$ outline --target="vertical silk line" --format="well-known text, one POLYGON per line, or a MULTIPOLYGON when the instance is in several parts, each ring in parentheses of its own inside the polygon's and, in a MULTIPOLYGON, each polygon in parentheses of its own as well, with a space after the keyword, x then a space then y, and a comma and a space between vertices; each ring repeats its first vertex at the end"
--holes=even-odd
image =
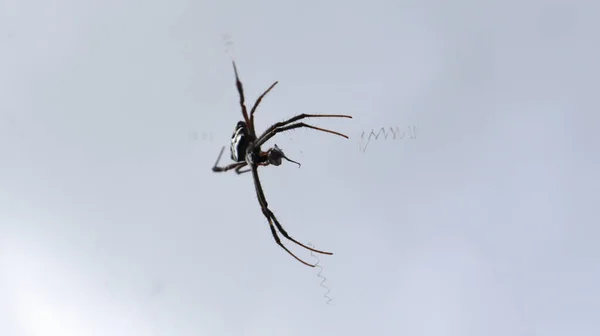
MULTIPOLYGON (((327 279, 322 275, 323 269, 323 268, 320 264, 320 260, 316 254, 314 254, 311 250, 311 256, 313 256, 316 260, 317 261, 315 265, 316 268, 319 268, 319 271, 317 275, 321 280, 320 285, 321 287, 325 288, 326 291, 324 295, 325 300, 327 305, 331 305, 332 298, 329 296, 330 290, 325 284, 325 283, 327 279)), ((308 245, 309 246, 313 248, 316 248, 313 244, 309 242, 308 245)))

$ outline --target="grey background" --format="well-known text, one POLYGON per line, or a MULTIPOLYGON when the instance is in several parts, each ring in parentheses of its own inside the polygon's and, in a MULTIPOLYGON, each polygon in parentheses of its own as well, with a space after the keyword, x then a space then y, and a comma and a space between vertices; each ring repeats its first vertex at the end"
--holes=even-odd
MULTIPOLYGON (((0 1, 0 335, 7 335, 500 335, 598 335, 600 331, 600 255, 598 219, 598 149, 599 4, 589 1, 232 1, 4 1, 0 1), (303 167, 288 164, 259 170, 270 205, 292 236, 336 254, 321 258, 333 302, 326 306, 317 272, 296 262, 275 244, 259 208, 249 175, 213 174, 210 169, 222 145, 226 145, 240 115, 230 58, 236 59, 249 102, 276 80, 281 81, 257 111, 257 129, 299 113, 348 113, 354 120, 313 120, 314 124, 349 134, 350 140, 300 129, 272 140, 303 167), (359 151, 360 133, 381 127, 401 127, 418 126, 417 139, 373 140, 365 153, 359 151)), ((312 261, 309 253, 288 244, 302 257, 312 261)))

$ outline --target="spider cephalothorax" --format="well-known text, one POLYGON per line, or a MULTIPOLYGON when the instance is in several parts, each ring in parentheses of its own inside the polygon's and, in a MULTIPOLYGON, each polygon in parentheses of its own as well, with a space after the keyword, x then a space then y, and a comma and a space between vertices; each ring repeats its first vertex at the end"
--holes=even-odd
POLYGON ((233 161, 238 162, 245 162, 248 164, 256 163, 258 165, 267 165, 271 164, 275 166, 281 165, 283 158, 300 166, 300 163, 287 158, 281 149, 275 144, 273 148, 271 148, 265 152, 261 152, 259 147, 253 147, 251 151, 248 151, 250 143, 250 138, 248 134, 248 130, 244 122, 240 121, 236 126, 231 138, 230 151, 230 156, 233 161))
POLYGON ((276 144, 265 151, 261 151, 261 146, 277 134, 293 129, 304 127, 349 138, 344 134, 310 125, 297 121, 305 118, 330 117, 353 118, 348 115, 326 114, 303 114, 297 115, 285 121, 273 124, 259 136, 256 135, 254 127, 254 114, 262 99, 278 82, 273 83, 256 101, 249 114, 246 109, 243 88, 239 78, 235 62, 232 62, 236 79, 236 85, 239 95, 241 109, 244 120, 238 122, 231 139, 230 150, 230 157, 235 162, 221 168, 218 164, 225 148, 223 147, 213 167, 213 172, 223 172, 234 169, 237 174, 252 172, 257 197, 262 211, 269 223, 272 234, 277 244, 299 261, 308 266, 314 267, 296 256, 286 247, 282 244, 278 235, 277 230, 287 239, 306 249, 323 254, 331 255, 333 253, 317 250, 307 246, 297 241, 287 233, 269 208, 258 174, 258 167, 271 165, 280 166, 283 158, 300 166, 300 163, 290 160, 276 144), (242 170, 246 166, 250 167, 242 170))

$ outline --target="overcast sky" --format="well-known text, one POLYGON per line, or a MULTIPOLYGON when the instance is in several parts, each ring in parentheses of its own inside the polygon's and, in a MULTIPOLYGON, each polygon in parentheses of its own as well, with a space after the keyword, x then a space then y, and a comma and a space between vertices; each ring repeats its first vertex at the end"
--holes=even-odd
MULTIPOLYGON (((600 335, 600 275, 598 85, 600 74, 599 3, 591 1, 440 1, 283 1, 261 0, 158 1, 0 0, 0 336, 237 335, 583 336, 600 335), (317 270, 301 265, 276 245, 256 199, 251 175, 215 174, 210 169, 241 117, 231 61, 234 57, 250 104, 274 81, 280 81, 259 107, 255 123, 258 130, 299 113, 344 113, 354 119, 312 119, 310 123, 350 135, 349 140, 304 128, 279 135, 267 144, 276 144, 303 167, 288 163, 258 170, 271 208, 293 238, 335 253, 320 257, 332 301, 328 306, 317 270), (367 149, 361 152, 361 134, 384 127, 398 128, 405 136, 372 139, 367 149)), ((309 252, 287 243, 302 258, 314 262, 309 252)))

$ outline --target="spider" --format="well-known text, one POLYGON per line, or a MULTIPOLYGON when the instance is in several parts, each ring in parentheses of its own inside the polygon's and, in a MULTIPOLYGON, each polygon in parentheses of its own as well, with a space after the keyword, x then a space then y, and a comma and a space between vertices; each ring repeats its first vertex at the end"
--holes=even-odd
POLYGON ((258 174, 258 167, 272 165, 277 166, 281 165, 283 159, 300 165, 300 163, 289 159, 277 145, 264 151, 260 150, 263 145, 277 134, 294 129, 304 127, 337 135, 349 139, 344 134, 310 125, 297 121, 306 118, 328 117, 353 118, 348 115, 326 114, 299 114, 284 121, 275 123, 269 127, 258 137, 255 131, 254 122, 254 114, 261 101, 265 96, 279 81, 276 81, 258 97, 249 114, 246 107, 242 83, 239 78, 235 62, 232 62, 236 80, 236 85, 239 96, 239 102, 244 120, 238 122, 232 135, 230 147, 230 158, 235 162, 225 166, 218 166, 225 147, 223 146, 212 169, 213 172, 225 172, 233 169, 238 174, 252 172, 257 198, 263 214, 268 220, 271 232, 276 243, 288 253, 297 260, 307 266, 314 267, 315 265, 306 262, 298 257, 282 244, 277 231, 287 239, 308 250, 325 255, 330 255, 334 253, 314 249, 299 242, 289 235, 269 208, 258 174))

